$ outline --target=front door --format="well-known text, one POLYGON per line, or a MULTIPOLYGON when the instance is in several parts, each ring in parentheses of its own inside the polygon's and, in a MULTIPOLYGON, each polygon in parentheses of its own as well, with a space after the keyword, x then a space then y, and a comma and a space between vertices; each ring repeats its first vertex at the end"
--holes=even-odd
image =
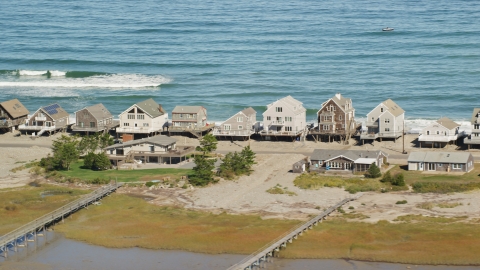
POLYGON ((419 168, 418 166, 419 170, 423 171, 424 169, 424 163, 419 163, 419 168))
POLYGON ((434 171, 435 169, 435 163, 429 163, 428 166, 429 171, 434 171))

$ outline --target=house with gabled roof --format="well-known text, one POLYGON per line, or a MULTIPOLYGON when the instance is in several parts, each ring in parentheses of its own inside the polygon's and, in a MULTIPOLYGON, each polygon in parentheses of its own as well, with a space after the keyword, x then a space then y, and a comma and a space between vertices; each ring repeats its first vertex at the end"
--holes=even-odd
POLYGON ((317 113, 318 126, 309 132, 317 140, 321 140, 322 137, 328 137, 328 141, 330 142, 330 136, 334 139, 337 137, 344 140, 348 138, 356 132, 357 126, 354 119, 355 115, 355 110, 352 104, 352 100, 343 96, 339 93, 337 94, 323 103, 322 104, 320 109, 317 113))
POLYGON ((176 106, 173 110, 171 119, 172 123, 168 129, 169 133, 189 133, 193 135, 198 138, 202 137, 203 134, 208 132, 215 127, 207 122, 207 109, 202 106, 176 106))
POLYGON ((471 153, 465 152, 444 152, 431 151, 427 152, 411 152, 408 158, 408 170, 422 171, 443 172, 468 172, 474 169, 474 159, 471 153))
POLYGON ((468 145, 468 149, 470 149, 473 144, 473 146, 478 145, 480 145, 480 108, 474 108, 473 111, 471 119, 471 127, 472 131, 470 136, 469 137, 464 139, 464 144, 468 145))
POLYGON ((147 163, 174 164, 184 161, 188 154, 192 153, 196 148, 192 146, 177 146, 177 139, 172 138, 164 135, 157 135, 151 137, 127 141, 127 142, 120 143, 109 146, 103 149, 114 166, 119 166, 125 163, 132 163, 136 162, 147 163))
POLYGON ((267 105, 267 109, 263 114, 263 129, 259 134, 267 139, 279 136, 287 136, 295 138, 305 132, 306 126, 306 110, 303 106, 303 103, 295 99, 289 95, 272 103, 267 105))
POLYGON ((242 138, 248 138, 255 133, 256 115, 256 111, 251 107, 250 107, 238 112, 234 115, 219 125, 215 127, 213 131, 213 135, 217 137, 242 138))
POLYGON ((460 124, 456 123, 447 117, 443 117, 438 120, 432 123, 423 129, 422 130, 419 135, 418 140, 420 148, 425 147, 437 148, 444 147, 448 144, 452 143, 457 141, 458 137, 458 132, 460 124))
POLYGON ((371 150, 344 150, 322 149, 315 149, 310 158, 310 171, 326 171, 363 172, 368 170, 370 166, 374 163, 379 167, 388 162, 388 154, 379 150, 369 151, 371 150))
POLYGON ((396 139, 403 135, 404 127, 405 111, 397 104, 391 99, 387 99, 378 105, 371 111, 367 114, 366 127, 368 129, 359 136, 363 143, 366 140, 375 140, 379 137, 380 141, 384 138, 396 139))
POLYGON ((17 99, 11 99, 13 100, 5 101, 0 103, 0 129, 7 129, 13 132, 17 126, 25 123, 25 121, 28 117, 29 110, 17 99))
POLYGON ((36 132, 35 136, 40 136, 46 132, 50 135, 54 133, 59 130, 66 130, 69 125, 69 113, 64 110, 58 103, 56 103, 40 108, 27 119, 25 124, 19 126, 19 130, 24 131, 33 131, 32 136, 36 132))
POLYGON ((118 121, 113 121, 113 116, 103 104, 100 103, 95 105, 84 108, 75 112, 76 123, 72 125, 72 130, 75 132, 86 132, 87 134, 90 132, 99 132, 107 130, 107 131, 116 126, 118 126, 118 121))
POLYGON ((148 135, 159 132, 165 127, 167 123, 167 119, 168 115, 161 105, 157 103, 151 98, 146 100, 136 103, 131 106, 119 115, 119 127, 116 128, 116 132, 122 134, 141 134, 148 135))

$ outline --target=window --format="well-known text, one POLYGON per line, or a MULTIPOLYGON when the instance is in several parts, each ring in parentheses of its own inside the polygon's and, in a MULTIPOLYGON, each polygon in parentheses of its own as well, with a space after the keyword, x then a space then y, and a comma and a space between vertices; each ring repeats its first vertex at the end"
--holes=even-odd
POLYGON ((474 129, 480 129, 480 124, 475 124, 474 127, 474 129))
POLYGON ((95 127, 95 122, 90 122, 90 127, 93 128, 95 127))
POLYGON ((282 121, 282 117, 276 117, 276 121, 279 123, 283 122, 282 121))
POLYGON ((137 117, 137 119, 144 120, 145 119, 145 115, 143 114, 138 114, 137 117))
POLYGON ((462 169, 462 164, 452 164, 452 168, 455 169, 462 169))
POLYGON ((373 116, 371 119, 372 122, 375 122, 375 120, 373 116))
POLYGON ((143 123, 143 127, 149 127, 149 123, 143 123))
POLYGON ((327 125, 323 125, 323 129, 325 130, 329 130, 329 126, 327 125))
POLYGON ((385 123, 390 123, 390 119, 388 118, 386 118, 385 121, 385 123))
POLYGON ((238 129, 241 130, 243 129, 243 126, 242 125, 238 125, 238 129))
POLYGON ((123 123, 123 126, 129 126, 129 123, 123 123))
POLYGON ((290 122, 292 122, 292 117, 285 117, 285 121, 290 122))
POLYGON ((127 117, 127 119, 135 119, 135 114, 128 114, 127 117))
POLYGON ((276 107, 276 112, 282 112, 282 110, 283 112, 282 107, 276 107))
POLYGON ((443 164, 442 163, 438 163, 437 166, 439 167, 443 167, 443 164))
POLYGON ((343 119, 342 115, 339 115, 339 120, 343 120, 343 119))
POLYGON ((441 132, 437 131, 437 135, 441 134, 439 133, 441 132))
POLYGON ((430 131, 427 131, 427 135, 430 135, 430 131))
POLYGON ((292 127, 290 126, 286 126, 285 129, 285 131, 292 131, 292 127))
POLYGON ((183 118, 183 114, 179 114, 179 118, 183 118))
POLYGON ((267 116, 267 120, 270 121, 271 120, 271 116, 267 116))
POLYGON ((382 107, 380 111, 383 112, 384 112, 384 109, 382 107))
POLYGON ((231 125, 224 125, 224 130, 231 130, 231 125))
POLYGON ((389 132, 391 130, 389 128, 385 128, 385 132, 389 132))
POLYGON ((243 122, 243 117, 237 117, 237 122, 243 122))

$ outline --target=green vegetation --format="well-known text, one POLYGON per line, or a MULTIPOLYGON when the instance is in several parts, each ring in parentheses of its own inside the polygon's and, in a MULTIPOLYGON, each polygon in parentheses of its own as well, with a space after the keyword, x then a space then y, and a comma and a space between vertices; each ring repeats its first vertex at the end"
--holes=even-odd
POLYGON ((442 193, 463 192, 478 189, 480 189, 480 182, 462 183, 439 182, 417 182, 412 185, 414 191, 420 193, 442 193))
POLYGON ((396 175, 392 176, 389 170, 383 176, 381 180, 380 181, 384 183, 390 183, 395 186, 405 186, 406 184, 404 180, 404 178, 403 173, 397 173, 396 175))
POLYGON ((462 203, 454 203, 442 202, 438 203, 428 202, 423 202, 421 203, 416 205, 417 208, 426 209, 426 210, 430 210, 435 207, 446 208, 452 208, 463 205, 462 203))
POLYGON ((477 252, 480 248, 480 226, 476 224, 464 223, 465 218, 434 218, 418 216, 399 217, 399 223, 390 223, 386 221, 380 221, 375 224, 359 222, 348 222, 342 217, 325 221, 319 226, 308 232, 306 237, 301 237, 280 253, 281 257, 289 258, 348 259, 354 260, 377 261, 416 264, 428 264, 479 265, 480 259, 477 252))
POLYGON ((191 176, 190 183, 194 185, 201 186, 205 186, 216 181, 214 178, 214 171, 216 159, 214 158, 209 158, 206 156, 217 149, 217 139, 211 134, 206 134, 200 141, 200 146, 197 147, 197 151, 201 151, 204 155, 196 155, 194 159, 195 165, 196 165, 193 169, 193 173, 191 176))
POLYGON ((381 176, 382 175, 379 167, 375 163, 372 163, 367 172, 365 175, 366 177, 371 178, 377 178, 381 176))
POLYGON ((228 153, 222 160, 223 162, 220 166, 219 171, 219 175, 227 179, 232 179, 238 176, 246 174, 250 174, 252 166, 256 164, 255 159, 255 153, 251 150, 249 146, 245 146, 240 153, 235 152, 233 153, 228 153))
POLYGON ((108 157, 105 153, 100 153, 96 154, 92 152, 89 152, 84 158, 84 168, 89 168, 93 170, 100 170, 100 171, 109 169, 112 166, 108 157))
POLYGON ((394 186, 389 183, 383 183, 378 180, 374 179, 346 178, 330 176, 325 176, 313 173, 309 174, 303 174, 299 176, 294 180, 294 184, 300 188, 305 189, 317 189, 325 187, 330 187, 345 188, 345 190, 353 194, 358 192, 373 191, 383 192, 390 191, 404 190, 409 189, 405 186, 394 186))
POLYGON ((407 204, 408 203, 407 200, 400 200, 402 201, 397 201, 396 204, 407 204))
POLYGON ((142 199, 124 195, 113 194, 109 197, 104 199, 101 206, 90 207, 87 211, 80 211, 64 223, 56 226, 56 231, 63 233, 69 238, 88 242, 92 244, 116 248, 137 247, 156 249, 177 249, 206 253, 226 253, 249 254, 302 222, 295 220, 262 219, 258 216, 250 215, 231 215, 223 213, 218 215, 204 212, 187 210, 173 207, 162 207, 149 204, 142 199))
POLYGON ((58 208, 67 203, 76 199, 81 195, 91 191, 86 190, 72 189, 48 185, 43 185, 39 186, 37 182, 20 188, 10 189, 2 189, 0 192, 0 196, 2 199, 0 202, 0 235, 7 233, 33 220, 58 208))
POLYGON ((286 190, 288 189, 287 187, 281 188, 283 187, 279 184, 277 184, 277 185, 265 191, 268 193, 273 194, 286 194, 290 196, 296 196, 298 195, 294 192, 286 190))
POLYGON ((76 180, 86 182, 92 181, 97 178, 109 180, 116 180, 120 182, 146 181, 158 179, 160 180, 167 177, 174 179, 179 178, 182 176, 189 176, 192 174, 192 170, 186 169, 165 168, 153 169, 131 170, 117 170, 95 171, 83 168, 83 161, 78 161, 71 165, 71 170, 67 171, 62 171, 46 174, 54 179, 66 181, 72 180, 72 181, 76 180))

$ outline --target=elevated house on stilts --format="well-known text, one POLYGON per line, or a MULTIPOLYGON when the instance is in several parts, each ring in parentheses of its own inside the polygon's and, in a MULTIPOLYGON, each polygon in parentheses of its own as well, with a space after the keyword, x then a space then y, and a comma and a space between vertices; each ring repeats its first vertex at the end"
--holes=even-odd
POLYGON ((17 99, 11 99, 13 100, 5 101, 0 103, 0 130, 3 129, 12 132, 20 125, 24 124, 26 119, 28 118, 28 114, 29 112, 23 104, 17 99))
POLYGON ((303 106, 303 103, 290 96, 288 96, 267 105, 267 109, 263 114, 263 130, 259 134, 264 140, 277 140, 281 138, 290 138, 294 140, 301 137, 306 134, 306 110, 303 106))
POLYGON ((391 99, 389 99, 384 101, 375 107, 372 111, 367 114, 366 126, 367 130, 363 131, 360 136, 360 140, 362 141, 362 145, 366 141, 374 141, 378 138, 381 142, 383 138, 384 139, 393 139, 395 140, 403 135, 404 131, 404 127, 405 111, 391 99))
POLYGON ((355 119, 355 110, 352 104, 352 99, 343 97, 339 92, 335 96, 324 102, 317 114, 318 125, 314 128, 310 129, 309 133, 315 141, 324 141, 329 142, 339 140, 348 143, 348 139, 352 136, 356 134, 358 130, 361 126, 356 124, 355 119))
POLYGON ((50 135, 58 131, 66 131, 66 130, 70 124, 69 121, 69 113, 64 110, 59 104, 55 103, 44 107, 39 108, 35 113, 28 118, 25 124, 19 126, 19 130, 28 133, 30 130, 33 134, 31 135, 40 136, 45 133, 50 135))
POLYGON ((185 134, 187 135, 191 135, 197 138, 200 138, 211 130, 213 129, 214 125, 210 125, 207 121, 207 109, 202 106, 176 106, 172 112, 172 122, 170 126, 168 126, 168 134, 173 135, 181 135, 185 134))
POLYGON ((72 131, 77 132, 82 132, 88 135, 90 133, 107 132, 111 129, 116 127, 120 124, 118 120, 114 120, 112 115, 106 108, 103 104, 100 103, 95 105, 87 107, 75 112, 76 123, 72 125, 72 131))
POLYGON ((251 106, 237 113, 218 126, 213 129, 213 135, 219 138, 227 138, 232 140, 237 139, 244 140, 248 140, 252 134, 256 133, 256 112, 251 106))

